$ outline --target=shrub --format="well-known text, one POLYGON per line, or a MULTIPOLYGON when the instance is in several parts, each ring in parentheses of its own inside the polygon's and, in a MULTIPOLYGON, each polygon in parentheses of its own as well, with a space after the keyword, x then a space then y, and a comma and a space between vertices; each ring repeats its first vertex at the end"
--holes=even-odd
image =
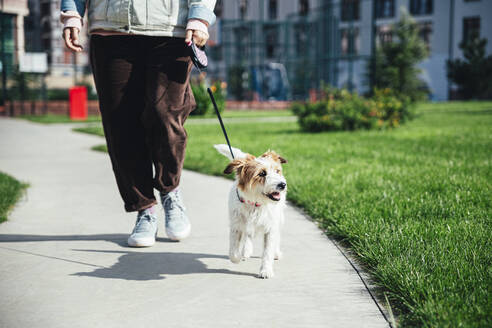
POLYGON ((460 59, 450 60, 447 61, 447 75, 451 82, 455 83, 459 88, 461 95, 464 99, 492 99, 492 55, 486 55, 486 51, 487 39, 480 38, 475 33, 471 38, 460 43, 460 48, 463 52, 464 60, 460 59))
MULTIPOLYGON (((47 100, 69 100, 69 89, 57 88, 47 89, 47 100)), ((77 84, 77 86, 85 86, 87 89, 87 99, 90 100, 98 100, 98 97, 96 92, 92 86, 88 83, 79 83, 81 84, 77 84)))
MULTIPOLYGON (((208 94, 204 79, 200 79, 197 81, 192 81, 191 86, 195 99, 197 105, 195 110, 191 112, 191 115, 203 115, 215 112, 214 111, 212 102, 208 94)), ((226 92, 226 86, 225 82, 216 81, 210 87, 214 95, 219 111, 223 112, 225 106, 226 92)))
POLYGON ((68 89, 58 89, 52 88, 54 89, 48 89, 47 92, 47 99, 50 100, 68 100, 69 98, 69 94, 68 89))
POLYGON ((346 90, 334 90, 328 94, 325 94, 323 99, 317 102, 311 103, 296 103, 291 107, 294 113, 297 117, 302 130, 313 132, 367 129, 379 129, 399 126, 403 122, 412 117, 412 114, 409 99, 397 96, 394 92, 389 89, 375 89, 373 98, 364 98, 355 93, 351 93, 346 90))
POLYGON ((191 112, 191 115, 204 115, 214 109, 212 104, 206 89, 205 82, 201 81, 197 83, 192 83, 191 86, 196 103, 196 107, 194 111, 191 112))
POLYGON ((211 89, 213 93, 219 112, 223 112, 225 108, 225 104, 227 95, 227 86, 226 82, 223 82, 217 81, 212 84, 211 89))

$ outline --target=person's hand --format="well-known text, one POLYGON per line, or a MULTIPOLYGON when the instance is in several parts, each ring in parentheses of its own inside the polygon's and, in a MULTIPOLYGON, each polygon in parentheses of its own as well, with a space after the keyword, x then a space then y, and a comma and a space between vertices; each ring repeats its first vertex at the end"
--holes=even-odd
POLYGON ((197 46, 202 47, 205 45, 209 37, 210 36, 201 31, 188 29, 186 32, 185 42, 186 44, 190 44, 192 40, 197 46))
POLYGON ((75 27, 68 27, 63 30, 63 38, 65 42, 66 47, 71 50, 75 52, 80 52, 84 49, 80 43, 79 38, 79 29, 75 27))

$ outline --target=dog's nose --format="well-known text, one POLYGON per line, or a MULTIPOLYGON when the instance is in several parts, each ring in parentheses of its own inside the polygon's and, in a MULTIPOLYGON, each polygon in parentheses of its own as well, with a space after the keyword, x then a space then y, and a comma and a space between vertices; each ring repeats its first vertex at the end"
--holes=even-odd
POLYGON ((277 185, 277 189, 282 190, 284 190, 286 186, 286 183, 282 182, 277 185))

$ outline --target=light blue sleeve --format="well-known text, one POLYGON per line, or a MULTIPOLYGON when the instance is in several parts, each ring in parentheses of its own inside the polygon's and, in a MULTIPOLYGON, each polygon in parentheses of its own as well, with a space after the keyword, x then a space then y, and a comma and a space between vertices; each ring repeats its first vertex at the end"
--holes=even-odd
POLYGON ((78 12, 81 17, 84 17, 85 12, 86 8, 86 0, 61 0, 61 10, 62 12, 69 11, 74 11, 78 12))
POLYGON ((215 23, 216 17, 214 13, 214 9, 216 0, 188 0, 188 4, 189 10, 188 15, 188 19, 198 19, 207 21, 211 25, 215 23))

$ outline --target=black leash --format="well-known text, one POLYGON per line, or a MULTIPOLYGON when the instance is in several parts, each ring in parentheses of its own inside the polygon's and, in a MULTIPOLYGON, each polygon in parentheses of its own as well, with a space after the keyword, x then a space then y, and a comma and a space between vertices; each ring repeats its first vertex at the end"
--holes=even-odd
POLYGON ((224 135, 228 145, 232 158, 233 160, 234 158, 234 156, 226 130, 224 125, 219 111, 214 97, 212 92, 210 88, 207 88, 208 93, 211 99, 217 116, 222 129, 224 135))
MULTIPOLYGON (((191 54, 190 52, 190 57, 194 65, 199 71, 201 73, 203 68, 205 70, 208 65, 208 60, 203 47, 201 48, 192 43, 190 46, 191 54)), ((234 156, 227 133, 220 114, 219 110, 212 92, 210 88, 207 88, 207 91, 210 97, 222 129, 224 135, 228 145, 232 158, 234 160, 234 156)))

